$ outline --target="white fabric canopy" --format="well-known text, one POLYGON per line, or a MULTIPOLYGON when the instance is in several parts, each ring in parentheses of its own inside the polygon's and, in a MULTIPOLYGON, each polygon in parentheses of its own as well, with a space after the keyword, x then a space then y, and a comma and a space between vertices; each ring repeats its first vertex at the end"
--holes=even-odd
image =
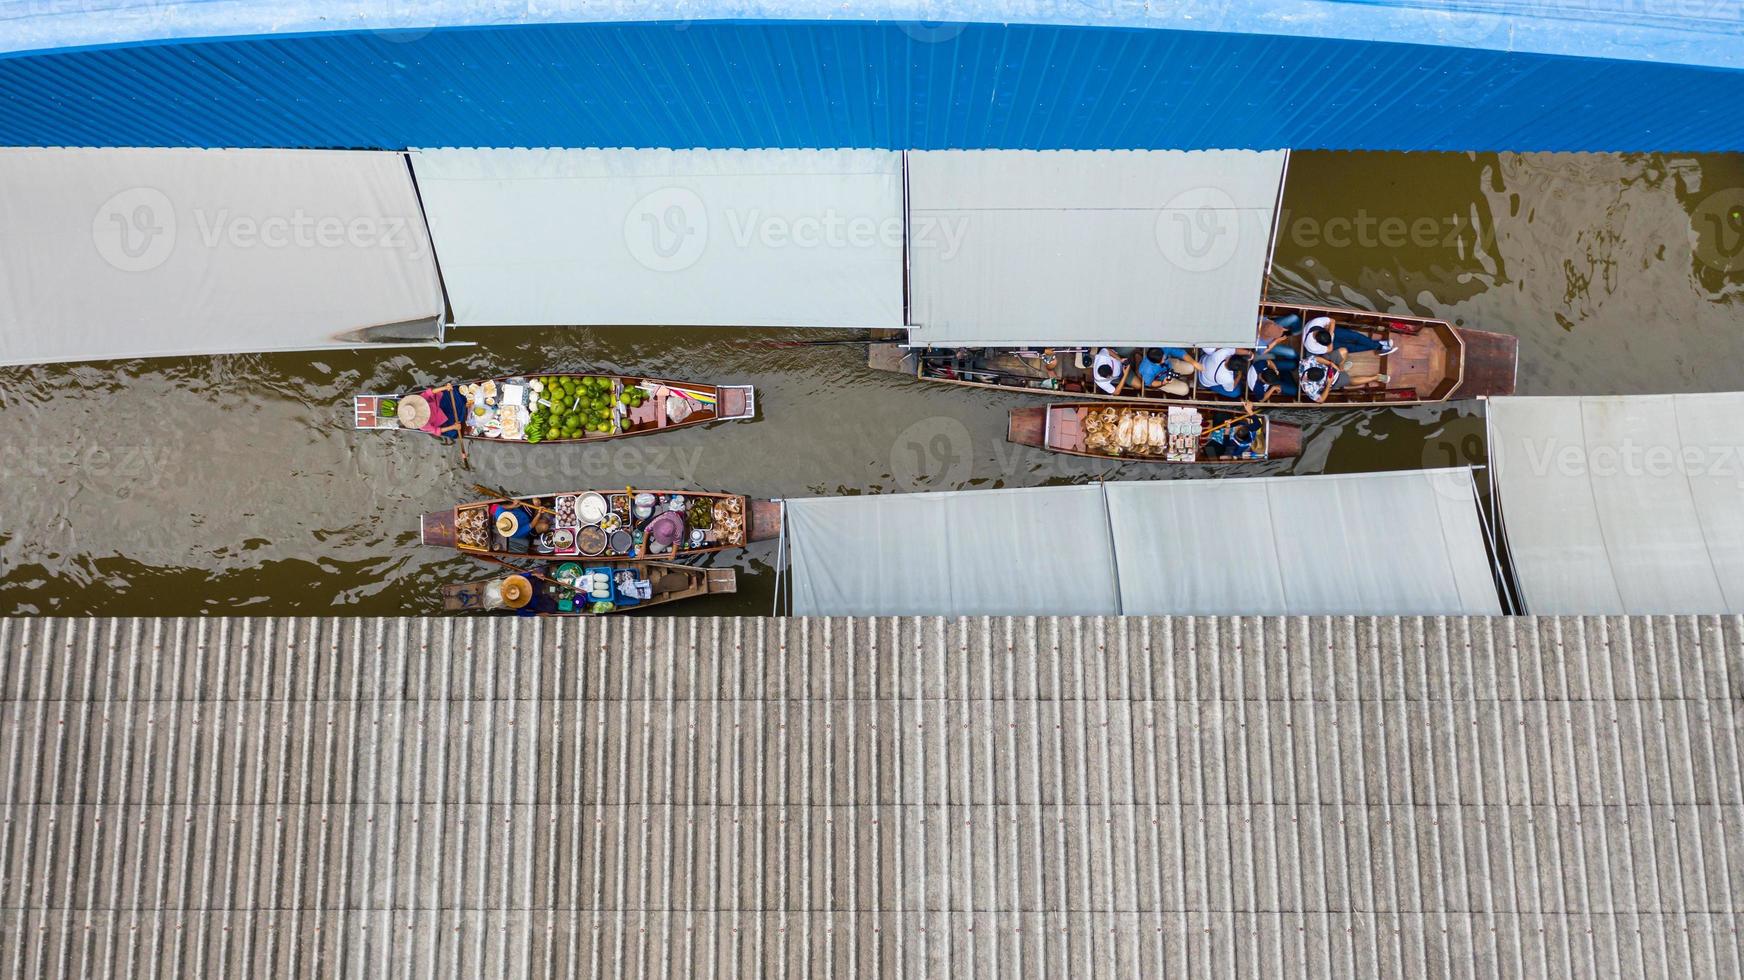
POLYGON ((1502 611, 1492 577, 1469 468, 1364 475, 1109 483, 1104 485, 789 500, 785 508, 793 559, 793 612, 798 615, 1256 614, 1498 614, 1502 611))
POLYGON ((784 525, 792 546, 795 615, 998 615, 1044 610, 1066 616, 1116 613, 1113 558, 1100 489, 1091 485, 1047 488, 859 496, 790 500, 785 504, 784 525))
POLYGON ((828 327, 900 327, 903 323, 901 156, 895 152, 862 150, 438 149, 413 152, 413 162, 458 325, 722 325, 828 327))
POLYGON ((1501 614, 1469 468, 1389 473, 1206 481, 1125 482, 1108 484, 1110 523, 1115 537, 1123 613, 1132 614, 1324 614, 1328 615, 1501 614))
POLYGON ((1526 612, 1547 615, 1622 614, 1708 614, 1744 612, 1744 429, 1744 393, 1643 396, 1494 398, 1487 402, 1491 463, 1500 500, 1502 520, 1526 612))
POLYGON ((329 348, 369 341, 435 340, 443 303, 438 273, 403 154, 348 151, 0 148, 0 363, 17 364, 154 356, 329 348))
POLYGON ((1075 343, 1244 345, 1254 343, 1287 155, 1280 151, 988 151, 914 151, 908 157, 912 321, 911 342, 918 345, 1014 346, 1075 343))

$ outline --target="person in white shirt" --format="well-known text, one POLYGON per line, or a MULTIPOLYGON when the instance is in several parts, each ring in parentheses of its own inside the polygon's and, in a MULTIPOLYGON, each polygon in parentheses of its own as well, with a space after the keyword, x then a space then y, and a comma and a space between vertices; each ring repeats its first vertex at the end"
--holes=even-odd
POLYGON ((1092 365, 1092 376, 1098 389, 1107 394, 1117 394, 1125 384, 1129 370, 1128 362, 1111 348, 1103 347, 1096 352, 1092 365))
POLYGON ((1196 362, 1198 386, 1203 391, 1234 399, 1242 397, 1248 364, 1251 358, 1238 348, 1229 347, 1201 348, 1201 358, 1196 362))

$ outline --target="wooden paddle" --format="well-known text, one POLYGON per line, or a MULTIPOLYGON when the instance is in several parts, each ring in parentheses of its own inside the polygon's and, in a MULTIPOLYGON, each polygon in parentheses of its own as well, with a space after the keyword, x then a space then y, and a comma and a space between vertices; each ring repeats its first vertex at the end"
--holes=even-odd
POLYGON ((525 506, 538 512, 549 514, 555 519, 556 511, 525 499, 516 498, 500 490, 473 483, 471 487, 474 491, 482 496, 512 500, 519 506, 525 506))
POLYGON ((1200 433, 1199 439, 1206 439, 1223 429, 1250 419, 1257 419, 1261 416, 1256 412, 1250 412, 1239 415, 1200 433))
POLYGON ((576 589, 541 573, 526 569, 490 554, 472 553, 470 557, 480 558, 497 564, 515 572, 558 587, 574 595, 579 595, 576 589))

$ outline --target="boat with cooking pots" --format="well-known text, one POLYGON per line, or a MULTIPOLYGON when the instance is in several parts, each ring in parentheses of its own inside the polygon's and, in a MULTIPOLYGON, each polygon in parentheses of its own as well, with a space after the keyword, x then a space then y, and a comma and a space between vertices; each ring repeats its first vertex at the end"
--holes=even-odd
POLYGON ((485 499, 422 515, 421 540, 424 545, 457 549, 462 554, 488 558, 588 558, 616 562, 657 559, 670 560, 742 547, 751 542, 776 539, 781 527, 780 503, 737 494, 627 488, 619 490, 587 490, 485 499))

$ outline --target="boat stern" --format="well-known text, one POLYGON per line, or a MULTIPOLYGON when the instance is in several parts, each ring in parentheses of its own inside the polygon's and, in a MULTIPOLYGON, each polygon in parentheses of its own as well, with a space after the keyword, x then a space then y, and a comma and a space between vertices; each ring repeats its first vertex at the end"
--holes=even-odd
POLYGON ((1269 421, 1266 434, 1266 458, 1273 459, 1295 458, 1301 455, 1304 439, 1304 431, 1298 426, 1269 421))
POLYGON ((737 592, 736 570, 728 568, 709 568, 704 570, 704 590, 706 594, 732 594, 737 592))
POLYGON ((780 536, 782 525, 782 506, 779 501, 771 500, 750 500, 751 519, 748 540, 753 541, 775 540, 780 536))
POLYGON ((725 420, 752 419, 756 413, 756 405, 754 387, 748 386, 723 386, 718 389, 720 402, 718 418, 725 420))
POLYGON ((874 343, 868 346, 867 364, 871 370, 892 372, 914 376, 918 373, 918 361, 914 351, 897 343, 874 343))
POLYGON ((1011 443, 1039 448, 1045 448, 1047 413, 1049 409, 1047 406, 1013 408, 1008 414, 1007 439, 1011 443))
POLYGON ((1460 328, 1458 333, 1463 342, 1463 362, 1462 381, 1449 397, 1458 398, 1511 395, 1515 392, 1519 342, 1517 337, 1505 334, 1460 328))
POLYGON ((457 541, 455 510, 451 508, 447 510, 422 514, 420 528, 421 544, 428 546, 445 547, 456 547, 457 541))

